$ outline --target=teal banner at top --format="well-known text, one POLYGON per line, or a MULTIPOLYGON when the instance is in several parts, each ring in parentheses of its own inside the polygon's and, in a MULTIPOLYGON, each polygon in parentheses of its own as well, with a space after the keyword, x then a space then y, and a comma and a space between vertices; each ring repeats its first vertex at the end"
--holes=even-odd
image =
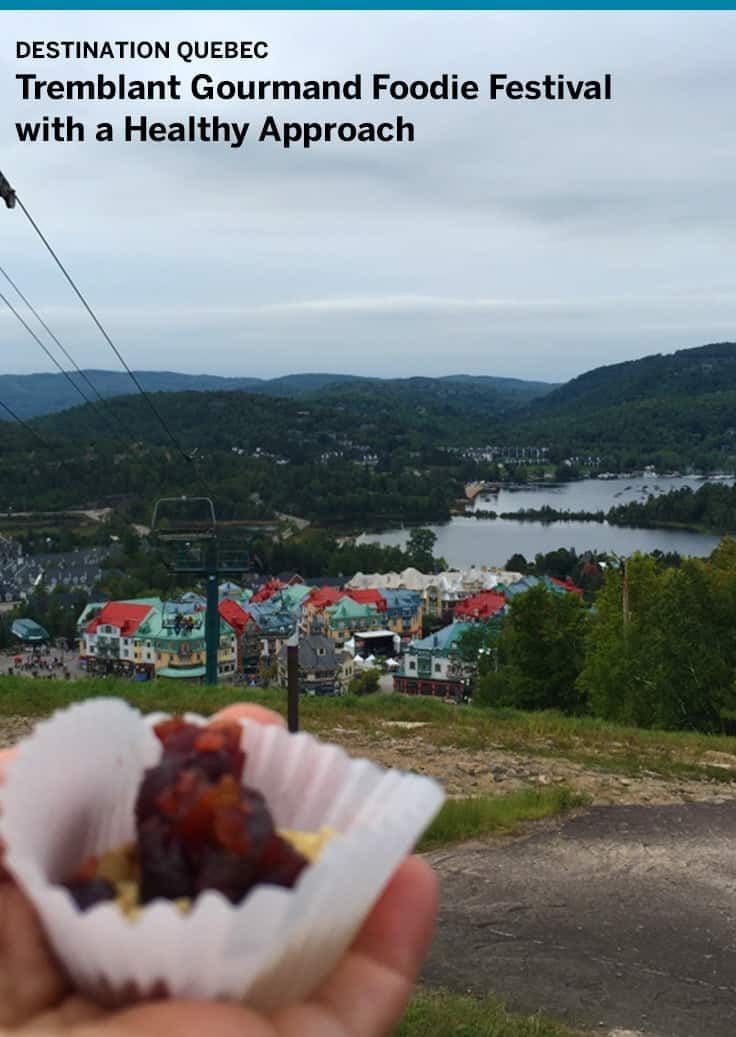
POLYGON ((700 7, 687 2, 648 2, 639 4, 628 2, 570 2, 562 3, 514 2, 492 3, 468 0, 456 5, 449 4, 444 0, 398 0, 392 3, 387 0, 337 0, 317 3, 303 2, 268 2, 246 3, 233 0, 219 0, 211 4, 181 0, 146 2, 142 0, 126 0, 110 4, 101 4, 47 0, 22 4, 16 2, 4 3, 0 0, 0 10, 48 10, 109 11, 132 10, 193 10, 226 11, 238 10, 265 11, 309 10, 314 11, 349 10, 393 10, 398 11, 421 10, 443 11, 508 10, 552 11, 593 10, 640 10, 644 11, 667 10, 715 11, 736 9, 736 0, 729 2, 712 2, 700 7))

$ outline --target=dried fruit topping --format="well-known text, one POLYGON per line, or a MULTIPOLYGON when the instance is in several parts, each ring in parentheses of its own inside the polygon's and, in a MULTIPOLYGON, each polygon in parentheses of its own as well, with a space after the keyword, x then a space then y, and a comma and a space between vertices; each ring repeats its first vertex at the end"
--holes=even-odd
POLYGON ((284 838, 274 831, 259 862, 256 881, 291 888, 296 882, 299 876, 308 863, 307 859, 284 838))
POLYGON ((115 887, 105 879, 95 878, 89 880, 75 881, 68 884, 67 888, 75 902, 80 909, 85 910, 98 903, 114 899, 116 895, 115 887))
POLYGON ((220 722, 212 726, 204 727, 186 721, 180 717, 174 717, 160 722, 154 727, 154 731, 162 744, 164 757, 186 757, 190 765, 194 765, 195 759, 198 766, 202 769, 213 779, 224 773, 230 773, 239 780, 242 775, 245 757, 240 745, 242 728, 240 724, 220 722))
POLYGON ((157 897, 175 899, 193 896, 195 888, 193 870, 186 849, 181 842, 174 837, 166 824, 158 817, 152 816, 139 826, 137 834, 140 872, 140 900, 145 903, 157 897))
MULTIPOLYGON (((241 727, 233 723, 204 728, 176 717, 160 722, 154 729, 163 747, 161 762, 144 773, 136 803, 137 853, 128 855, 130 874, 114 878, 140 882, 139 898, 142 904, 160 896, 172 900, 192 899, 205 890, 217 890, 233 903, 239 903, 257 882, 292 887, 309 860, 275 830, 273 818, 261 793, 240 784, 245 757, 240 747, 241 727)), ((98 862, 93 860, 68 887, 80 907, 88 907, 102 899, 114 899, 116 888, 95 870, 98 862)))

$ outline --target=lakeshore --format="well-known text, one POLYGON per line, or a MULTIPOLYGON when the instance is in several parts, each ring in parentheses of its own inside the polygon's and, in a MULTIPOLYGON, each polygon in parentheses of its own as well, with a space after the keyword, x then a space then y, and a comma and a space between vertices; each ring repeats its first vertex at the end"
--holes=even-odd
MULTIPOLYGON (((451 566, 503 565, 515 552, 532 559, 539 552, 545 553, 561 547, 574 548, 578 553, 588 550, 628 555, 636 551, 658 551, 705 557, 718 545, 719 534, 684 528, 673 524, 654 527, 635 527, 612 524, 605 520, 582 520, 556 517, 553 521, 541 521, 513 514, 550 508, 558 517, 560 513, 606 512, 613 507, 687 487, 694 491, 708 481, 700 477, 660 477, 647 475, 608 479, 589 479, 553 484, 544 483, 501 487, 493 494, 478 494, 462 515, 456 515, 448 522, 429 526, 437 537, 435 549, 451 566), (487 511, 507 516, 488 519, 475 516, 487 511)), ((404 546, 410 534, 409 527, 394 527, 373 531, 363 531, 357 543, 377 542, 386 546, 404 546)), ((733 478, 714 480, 732 485, 733 478)))

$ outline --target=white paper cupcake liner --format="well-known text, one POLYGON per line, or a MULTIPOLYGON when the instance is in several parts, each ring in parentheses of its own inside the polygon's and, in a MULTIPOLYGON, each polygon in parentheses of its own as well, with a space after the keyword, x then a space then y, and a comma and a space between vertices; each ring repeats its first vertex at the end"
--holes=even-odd
POLYGON ((151 727, 163 714, 144 716, 118 699, 95 699, 74 706, 39 724, 33 735, 21 744, 3 787, 0 832, 6 847, 6 865, 33 902, 56 953, 78 988, 94 998, 123 1003, 153 996, 244 999, 261 1011, 283 1007, 309 994, 337 963, 392 874, 442 804, 445 794, 432 779, 381 768, 366 760, 353 760, 342 750, 305 734, 291 735, 278 727, 245 722, 242 741, 246 756, 243 782, 263 792, 278 827, 314 831, 327 824, 340 834, 327 845, 318 862, 305 869, 293 890, 262 885, 236 907, 215 891, 200 895, 186 916, 169 901, 155 901, 132 923, 110 902, 81 913, 60 883, 69 879, 85 859, 134 839, 134 805, 143 771, 158 761, 162 749, 151 727))

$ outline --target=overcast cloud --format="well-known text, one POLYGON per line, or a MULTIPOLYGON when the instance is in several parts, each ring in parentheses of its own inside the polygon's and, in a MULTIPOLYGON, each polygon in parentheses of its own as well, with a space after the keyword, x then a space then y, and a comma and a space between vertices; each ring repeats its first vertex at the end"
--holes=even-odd
MULTIPOLYGON (((57 248, 133 368, 269 377, 296 371, 322 370, 393 376, 465 372, 560 380, 602 364, 736 337, 736 291, 733 274, 736 79, 734 75, 736 12, 332 12, 326 13, 0 12, 1 167, 57 248), (615 100, 609 104, 539 102, 250 104, 242 102, 68 105, 20 103, 16 71, 34 71, 52 78, 81 78, 100 71, 142 77, 208 71, 221 78, 339 78, 384 71, 398 78, 432 78, 447 70, 481 82, 493 70, 523 79, 559 73, 575 78, 615 77, 615 100), (267 114, 293 120, 374 120, 402 114, 417 126, 415 144, 317 145, 309 151, 253 143, 238 151, 221 144, 18 144, 13 123, 49 112, 119 122, 122 111, 155 112, 166 122, 199 113, 258 122, 267 114), (266 62, 143 63, 15 62, 15 39, 267 39, 272 53, 266 62)), ((117 365, 18 211, 0 210, 0 261, 39 308, 81 366, 115 369, 117 365)), ((25 372, 52 369, 37 345, 0 308, 0 372, 25 372)))

